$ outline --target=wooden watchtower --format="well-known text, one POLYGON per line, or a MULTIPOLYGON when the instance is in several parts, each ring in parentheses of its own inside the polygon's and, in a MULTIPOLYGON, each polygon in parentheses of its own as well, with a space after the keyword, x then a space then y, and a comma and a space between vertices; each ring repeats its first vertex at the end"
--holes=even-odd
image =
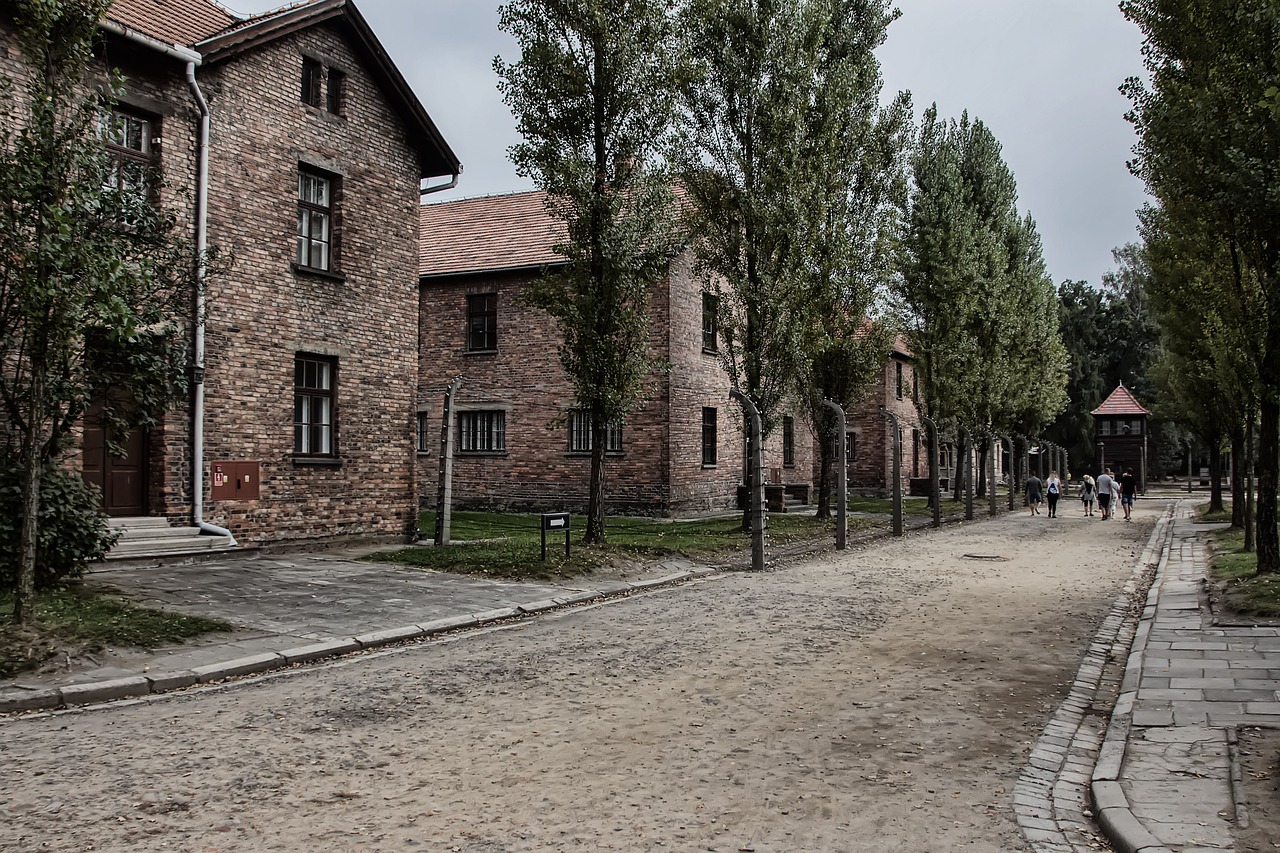
POLYGON ((1094 418, 1098 473, 1109 467, 1117 476, 1126 469, 1132 469, 1138 477, 1138 489, 1145 493, 1147 464, 1147 440, 1149 411, 1139 403, 1130 390, 1121 383, 1100 406, 1091 412, 1094 418))

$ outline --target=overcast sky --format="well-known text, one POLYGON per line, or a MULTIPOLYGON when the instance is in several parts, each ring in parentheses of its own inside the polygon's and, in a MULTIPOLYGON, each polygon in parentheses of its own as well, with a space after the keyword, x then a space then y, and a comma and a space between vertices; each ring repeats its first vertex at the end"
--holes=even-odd
MULTIPOLYGON (((1055 281, 1085 280, 1096 286, 1113 264, 1110 249, 1135 239, 1136 210, 1144 201, 1142 186, 1125 168, 1135 138, 1123 115, 1129 103, 1116 90, 1126 77, 1141 73, 1140 34, 1118 11, 1116 0, 897 0, 903 16, 890 27, 888 41, 879 52, 887 91, 910 90, 918 113, 935 101, 942 116, 958 116, 964 109, 987 124, 1003 145, 1004 157, 1017 178, 1021 208, 1034 216, 1042 237, 1048 269, 1055 281)), ((496 53, 514 59, 515 43, 497 30, 497 0, 357 0, 358 6, 463 163, 464 171, 458 189, 435 198, 460 198, 529 188, 509 164, 505 151, 515 140, 513 120, 497 91, 491 62, 496 53)), ((252 14, 281 6, 280 0, 224 0, 232 10, 252 14)))

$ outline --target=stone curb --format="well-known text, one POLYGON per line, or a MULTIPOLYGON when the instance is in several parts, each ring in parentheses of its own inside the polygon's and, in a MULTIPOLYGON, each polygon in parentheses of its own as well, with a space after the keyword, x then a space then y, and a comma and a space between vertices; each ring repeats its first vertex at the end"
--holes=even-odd
POLYGON ((0 715, 19 712, 48 711, 64 707, 76 707, 159 694, 200 684, 207 684, 231 678, 262 673, 366 650, 419 640, 450 631, 472 628, 516 617, 533 615, 555 609, 705 577, 716 573, 716 568, 680 563, 688 568, 661 577, 633 582, 612 582, 595 589, 482 612, 442 618, 419 624, 383 630, 240 658, 179 671, 132 676, 96 682, 77 683, 59 688, 40 688, 26 693, 0 697, 0 715))
POLYGON ((1128 655, 1119 697, 1109 723, 1092 776, 1089 792, 1096 811, 1099 826, 1117 853, 1172 853, 1134 815, 1119 780, 1125 754, 1133 723, 1133 708, 1137 695, 1149 637, 1155 618, 1160 591, 1163 585, 1170 556, 1173 527, 1180 499, 1162 517, 1143 554, 1145 565, 1156 560, 1155 546, 1159 547, 1156 576, 1147 595, 1128 655))
POLYGON ((1089 836, 1094 832, 1085 796, 1100 762, 1114 763, 1117 773, 1123 752, 1123 735, 1117 755, 1111 729, 1121 725, 1128 732, 1128 717, 1119 712, 1132 704, 1119 697, 1105 737, 1095 716, 1088 713, 1106 682, 1115 685, 1115 675, 1108 681, 1108 663, 1127 652, 1136 633, 1135 620, 1127 616, 1144 576, 1155 560, 1171 527, 1172 507, 1159 519, 1122 592, 1113 602, 1087 650, 1067 696, 1052 717, 1031 751, 1027 766, 1014 787, 1013 803, 1016 820, 1024 839, 1036 853, 1080 853, 1098 848, 1089 836))

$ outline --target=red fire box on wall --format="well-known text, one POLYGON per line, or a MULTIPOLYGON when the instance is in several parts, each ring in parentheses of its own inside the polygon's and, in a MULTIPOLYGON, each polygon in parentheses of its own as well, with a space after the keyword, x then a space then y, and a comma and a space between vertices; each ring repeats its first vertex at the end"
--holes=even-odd
POLYGON ((260 468, 260 461, 213 461, 211 465, 211 500, 259 500, 260 468))

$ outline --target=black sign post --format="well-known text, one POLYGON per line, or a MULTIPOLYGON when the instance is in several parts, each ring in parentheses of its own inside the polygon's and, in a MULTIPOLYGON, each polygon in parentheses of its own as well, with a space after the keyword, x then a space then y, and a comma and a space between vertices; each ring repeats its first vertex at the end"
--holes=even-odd
POLYGON ((566 560, 570 555, 570 513, 545 513, 541 515, 541 558, 544 562, 547 558, 547 535, 549 531, 554 533, 563 530, 565 537, 565 554, 566 560))

